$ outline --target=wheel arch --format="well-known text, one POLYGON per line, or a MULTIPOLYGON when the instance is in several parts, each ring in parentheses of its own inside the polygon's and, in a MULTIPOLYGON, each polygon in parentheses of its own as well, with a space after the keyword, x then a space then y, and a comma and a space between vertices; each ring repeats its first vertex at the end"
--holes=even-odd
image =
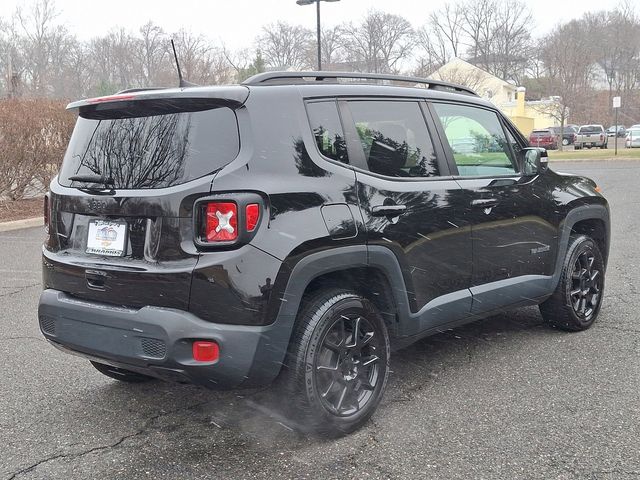
MULTIPOLYGON (((406 284, 397 258, 391 250, 381 247, 368 247, 364 245, 354 245, 329 249, 310 254, 296 262, 291 270, 277 315, 276 322, 296 317, 303 299, 314 291, 326 287, 339 287, 356 291, 372 301, 381 312, 390 331, 390 336, 394 334, 398 322, 409 314, 409 302, 407 292, 412 290, 406 284)), ((292 331, 295 323, 291 323, 292 331)))
POLYGON ((570 236, 577 233, 592 236, 600 248, 606 268, 610 244, 610 215, 608 205, 604 201, 603 203, 591 204, 578 206, 570 210, 561 224, 559 232, 558 255, 556 259, 556 264, 552 281, 552 287, 554 290, 559 281, 565 256, 569 245, 570 236))

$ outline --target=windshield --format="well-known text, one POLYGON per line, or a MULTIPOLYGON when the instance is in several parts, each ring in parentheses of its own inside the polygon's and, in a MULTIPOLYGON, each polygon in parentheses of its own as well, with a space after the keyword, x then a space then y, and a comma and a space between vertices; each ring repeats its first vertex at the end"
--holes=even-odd
POLYGON ((113 180, 113 187, 119 189, 137 189, 162 188, 180 184, 214 172, 233 160, 239 151, 239 140, 235 113, 227 107, 196 112, 184 112, 150 116, 96 120, 79 117, 67 150, 59 177, 59 183, 64 186, 75 186, 80 183, 69 178, 80 175, 94 175, 113 180))

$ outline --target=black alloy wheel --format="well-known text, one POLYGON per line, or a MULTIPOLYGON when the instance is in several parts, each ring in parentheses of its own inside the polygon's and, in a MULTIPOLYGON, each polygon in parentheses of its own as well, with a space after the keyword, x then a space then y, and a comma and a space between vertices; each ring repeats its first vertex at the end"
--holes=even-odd
POLYGON ((349 416, 363 409, 371 400, 376 387, 381 380, 380 361, 378 354, 383 347, 381 343, 382 340, 368 320, 357 314, 341 315, 327 331, 316 356, 315 365, 316 374, 315 379, 317 388, 320 393, 323 406, 332 413, 339 416, 349 416))
POLYGON ((601 308, 605 284, 605 267, 602 255, 596 242, 591 238, 585 235, 572 235, 570 239, 562 270, 558 284, 552 296, 540 304, 540 311, 545 320, 558 328, 569 331, 579 331, 588 329, 595 321, 601 308))
POLYGON ((600 283, 602 274, 595 264, 595 256, 592 251, 585 250, 581 252, 575 260, 573 271, 571 275, 572 287, 570 292, 571 304, 576 315, 586 320, 590 319, 598 307, 600 303, 601 288, 600 283))
POLYGON ((335 288, 325 288, 314 293, 303 300, 292 337, 280 381, 291 409, 287 413, 292 416, 293 424, 301 429, 324 436, 337 437, 357 430, 371 417, 379 405, 385 389, 389 371, 390 346, 388 333, 383 319, 375 305, 366 298, 354 292, 335 288))

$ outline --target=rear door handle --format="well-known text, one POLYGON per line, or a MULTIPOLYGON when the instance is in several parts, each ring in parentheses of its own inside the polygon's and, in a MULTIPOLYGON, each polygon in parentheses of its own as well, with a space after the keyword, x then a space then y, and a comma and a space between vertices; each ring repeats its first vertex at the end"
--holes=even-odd
POLYGON ((377 216, 396 217, 402 214, 406 211, 407 207, 406 205, 398 204, 394 204, 392 205, 380 205, 372 207, 372 215, 377 216))
POLYGON ((498 200, 494 198, 489 198, 487 199, 475 199, 471 201, 471 206, 476 207, 485 208, 489 208, 494 207, 498 204, 498 200))

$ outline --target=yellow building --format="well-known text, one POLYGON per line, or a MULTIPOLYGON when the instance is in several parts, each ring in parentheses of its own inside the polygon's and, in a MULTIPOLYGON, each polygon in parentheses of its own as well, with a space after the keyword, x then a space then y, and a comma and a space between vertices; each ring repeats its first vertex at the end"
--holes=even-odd
POLYGON ((521 132, 527 136, 535 129, 546 128, 558 124, 552 114, 559 109, 558 103, 553 98, 537 101, 525 101, 525 87, 518 87, 487 72, 459 58, 454 58, 431 74, 430 78, 446 81, 466 86, 474 90, 482 97, 490 101, 515 123, 521 132))
POLYGON ((555 113, 559 111, 560 106, 558 102, 552 98, 535 101, 526 101, 525 96, 526 92, 524 87, 518 87, 517 92, 517 96, 516 101, 506 102, 498 106, 503 113, 511 119, 522 133, 527 136, 535 129, 541 129, 556 125, 558 122, 554 116, 555 113))

